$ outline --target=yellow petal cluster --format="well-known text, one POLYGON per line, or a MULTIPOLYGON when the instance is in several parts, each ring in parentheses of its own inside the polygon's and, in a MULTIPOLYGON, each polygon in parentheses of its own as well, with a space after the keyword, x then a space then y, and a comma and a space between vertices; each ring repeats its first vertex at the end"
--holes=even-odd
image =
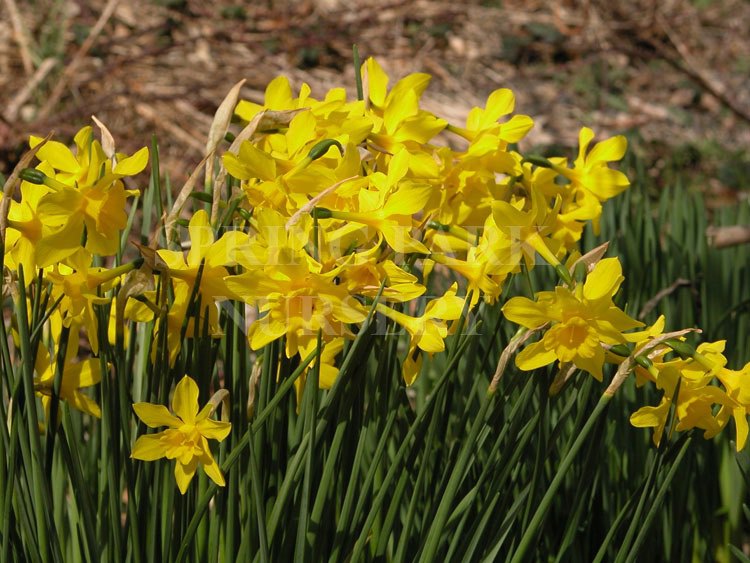
POLYGON ((224 477, 208 446, 208 439, 223 441, 231 431, 231 423, 216 420, 209 418, 216 406, 210 402, 199 410, 199 389, 195 381, 186 374, 176 386, 172 400, 172 413, 164 406, 141 402, 132 406, 140 421, 153 429, 167 425, 168 429, 155 434, 146 434, 139 437, 136 441, 132 451, 132 458, 149 461, 165 458, 176 461, 174 473, 177 484, 182 494, 186 492, 190 482, 194 476, 199 465, 218 486, 225 486, 224 477))
POLYGON ((601 381, 606 347, 624 343, 628 340, 623 332, 643 325, 631 318, 613 303, 613 298, 623 280, 621 265, 617 258, 608 258, 598 262, 583 284, 576 284, 572 290, 567 287, 557 287, 554 292, 546 291, 538 292, 536 302, 524 297, 514 297, 503 306, 503 313, 506 318, 523 326, 534 329, 550 324, 540 341, 526 347, 516 358, 517 366, 525 370, 533 370, 558 360, 562 364, 571 364, 592 374, 597 380, 601 381))
POLYGON ((671 409, 674 410, 676 422, 674 430, 683 431, 695 428, 703 430, 705 439, 712 438, 725 428, 730 419, 734 421, 736 436, 736 451, 741 451, 747 443, 748 431, 747 416, 750 412, 750 362, 739 371, 726 368, 727 360, 724 355, 725 341, 701 343, 690 357, 684 358, 674 355, 668 357, 670 349, 664 346, 657 351, 648 368, 638 367, 641 383, 652 381, 663 394, 658 406, 644 406, 630 416, 633 426, 653 428, 653 443, 658 446, 662 439, 671 409))
MULTIPOLYGON (((603 381, 605 365, 636 356, 663 330, 663 324, 632 333, 641 325, 615 303, 624 276, 618 258, 599 259, 578 281, 569 267, 580 255, 579 241, 587 223, 597 230, 603 203, 629 187, 628 177, 610 166, 624 156, 627 143, 621 135, 594 143, 594 131, 583 126, 576 159, 523 154, 518 148, 535 123, 529 116, 515 113, 516 95, 504 87, 490 93, 482 107, 473 107, 464 123, 451 123, 424 108, 421 101, 431 76, 413 73, 393 83, 378 62, 368 58, 361 67, 364 97, 351 99, 343 88, 332 88, 319 100, 305 83, 296 94, 286 77, 275 78, 267 87, 262 104, 240 99, 235 108, 235 142, 216 155, 215 174, 204 179, 215 190, 179 195, 173 212, 165 211, 149 240, 137 241, 141 257, 123 264, 123 257, 134 253, 122 233, 141 218, 131 207, 140 190, 126 188, 125 179, 143 172, 150 158, 146 147, 129 156, 96 139, 90 126, 76 134, 72 149, 60 141, 30 137, 39 163, 23 172, 19 195, 9 203, 4 263, 26 288, 44 288, 52 343, 64 325, 76 340, 82 333, 96 357, 103 345, 99 337, 113 327, 113 343, 131 323, 154 323, 154 342, 165 342, 169 363, 174 367, 187 339, 222 336, 227 320, 221 308, 242 312, 248 349, 258 352, 277 340, 287 359, 306 358, 322 343, 318 358, 320 386, 333 386, 346 340, 354 338, 371 310, 390 328, 402 329, 408 340, 400 351, 404 382, 410 386, 420 375, 424 356, 440 353, 461 315, 502 300, 510 277, 540 266, 554 268, 562 283, 531 298, 516 296, 500 304, 505 318, 539 334, 516 358, 517 367, 530 371, 556 362, 561 372, 577 367, 603 381), (174 237, 177 223, 188 227, 182 236, 174 237)), ((710 437, 734 418, 740 446, 747 437, 748 367, 738 372, 725 368, 712 347, 690 359, 673 359, 664 345, 650 350, 635 376, 664 390, 663 403, 634 413, 632 424, 654 427, 658 443, 672 402, 677 409, 678 429, 700 427, 710 437)), ((168 426, 169 430, 139 437, 132 454, 139 459, 175 458, 177 484, 184 493, 199 463, 218 485, 224 482, 206 439, 225 439, 230 425, 211 420, 209 406, 198 412, 197 384, 187 376, 176 385, 172 415, 166 408, 137 402, 134 411, 149 427, 168 426)), ((81 388, 92 386, 103 377, 94 358, 77 358, 77 347, 66 361, 59 398, 96 417, 100 408, 81 388)), ((45 351, 37 359, 36 388, 47 406, 53 377, 45 351)), ((156 216, 153 205, 142 217, 156 216)))

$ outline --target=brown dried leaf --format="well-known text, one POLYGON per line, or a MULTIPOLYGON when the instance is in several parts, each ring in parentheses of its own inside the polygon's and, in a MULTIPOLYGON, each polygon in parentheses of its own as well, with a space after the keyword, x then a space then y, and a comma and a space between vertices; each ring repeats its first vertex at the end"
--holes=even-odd
POLYGON ((116 164, 115 155, 115 143, 114 138, 108 128, 94 115, 90 117, 100 129, 102 138, 102 148, 106 156, 111 159, 114 165, 116 164))
MULTIPOLYGON (((247 79, 242 79, 234 85, 219 106, 212 121, 207 140, 204 154, 207 158, 213 155, 224 136, 229 126, 235 107, 238 103, 240 91, 247 79)), ((219 194, 216 192, 221 190, 221 184, 215 182, 214 187, 214 202, 212 206, 211 220, 214 221, 218 212, 218 204, 219 194)), ((214 163, 213 158, 209 158, 206 167, 206 180, 209 181, 213 176, 213 171, 214 163)))
POLYGON ((144 267, 147 267, 153 271, 162 273, 168 271, 167 265, 157 253, 156 249, 134 242, 131 244, 133 244, 137 247, 141 255, 144 259, 144 267))
POLYGON ((576 267, 581 263, 585 264, 588 274, 592 271, 596 265, 605 255, 610 242, 606 242, 601 245, 593 249, 580 257, 568 268, 571 275, 574 275, 576 267))
POLYGON ((175 200, 172 208, 165 220, 165 227, 167 243, 172 240, 172 236, 174 232, 174 226, 181 210, 188 198, 198 180, 202 168, 210 157, 204 157, 183 186, 180 192, 175 200))

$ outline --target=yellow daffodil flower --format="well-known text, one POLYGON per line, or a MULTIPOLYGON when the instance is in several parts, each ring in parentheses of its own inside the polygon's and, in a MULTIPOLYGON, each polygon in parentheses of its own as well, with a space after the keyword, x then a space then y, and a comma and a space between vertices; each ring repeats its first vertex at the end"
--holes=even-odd
POLYGON ((100 296, 98 290, 102 285, 106 289, 112 285, 116 279, 127 273, 135 267, 135 263, 130 263, 113 269, 97 268, 91 268, 91 257, 84 249, 79 249, 76 253, 66 259, 67 264, 58 264, 50 271, 46 273, 46 278, 52 285, 52 299, 61 299, 57 314, 61 315, 64 326, 80 325, 85 328, 93 353, 98 354, 98 344, 97 315, 93 308, 94 306, 109 303, 109 298, 100 296))
MULTIPOLYGON (((78 355, 79 344, 76 331, 71 331, 73 337, 68 342, 59 392, 59 399, 74 408, 97 418, 101 418, 101 411, 97 403, 91 398, 79 390, 82 388, 93 386, 101 381, 101 368, 99 359, 91 359, 75 362, 78 355)), ((44 347, 40 347, 35 364, 36 377, 34 379, 34 388, 41 401, 48 419, 50 415, 50 408, 54 386, 56 366, 50 359, 49 353, 44 347)))
POLYGON ((236 265, 238 252, 248 237, 240 231, 228 231, 215 242, 213 229, 210 224, 206 210, 198 210, 191 218, 188 229, 190 241, 190 248, 186 256, 180 251, 161 249, 157 251, 158 256, 164 261, 165 267, 175 286, 175 312, 180 311, 183 317, 173 320, 176 325, 181 326, 200 269, 202 264, 199 288, 200 303, 196 318, 202 319, 208 310, 209 331, 213 335, 220 334, 216 303, 234 296, 223 280, 229 275, 226 267, 236 265))
POLYGON ((597 380, 601 381, 605 354, 602 344, 612 345, 627 342, 623 331, 642 326, 640 322, 634 320, 613 304, 612 299, 623 280, 621 266, 617 258, 608 258, 600 261, 588 276, 584 284, 578 284, 573 291, 559 286, 554 292, 538 292, 536 302, 524 297, 515 297, 509 300, 502 309, 506 318, 528 328, 538 328, 548 323, 553 324, 545 333, 541 340, 526 347, 516 358, 516 365, 523 370, 533 370, 557 360, 561 363, 571 363, 593 375, 597 380))
POLYGON ((395 310, 381 303, 376 304, 377 311, 406 329, 410 336, 409 348, 406 361, 403 367, 406 385, 412 385, 417 376, 421 362, 414 359, 418 349, 431 354, 442 352, 445 348, 444 340, 448 334, 448 327, 445 321, 458 319, 461 315, 464 307, 465 299, 456 296, 457 284, 454 283, 444 295, 429 302, 426 307, 423 316, 413 317, 395 310))
MULTIPOLYGON (((9 231, 5 242, 9 265, 15 268, 19 265, 23 266, 26 284, 33 283, 37 267, 45 268, 62 260, 71 254, 70 250, 80 247, 81 234, 75 227, 65 223, 65 219, 57 220, 40 214, 39 209, 40 202, 53 191, 45 186, 23 181, 21 185, 21 203, 11 201, 8 218, 9 231)), ((37 169, 48 175, 54 174, 53 169, 46 163, 41 163, 37 169)))
POLYGON ((142 435, 136 441, 131 454, 132 458, 147 461, 154 461, 164 457, 176 460, 174 474, 180 493, 185 494, 199 464, 207 475, 219 486, 225 486, 224 477, 208 446, 208 439, 223 441, 231 431, 231 423, 209 419, 217 406, 212 401, 199 411, 199 390, 195 381, 186 374, 176 386, 172 400, 172 415, 165 406, 142 402, 134 403, 133 408, 139 419, 151 428, 166 426, 170 428, 159 433, 142 435))
MULTIPOLYGON (((92 135, 91 127, 85 127, 75 135, 77 150, 75 154, 65 145, 56 141, 49 141, 37 152, 37 157, 57 172, 48 184, 53 189, 39 201, 37 208, 42 221, 54 225, 65 224, 66 238, 61 237, 55 240, 59 252, 65 252, 69 255, 76 251, 81 241, 85 226, 87 234, 85 248, 93 254, 112 255, 118 251, 120 240, 120 231, 127 225, 126 198, 139 194, 137 190, 126 190, 121 178, 140 173, 148 163, 148 149, 144 147, 131 156, 117 155, 115 164, 107 158, 99 142, 91 139, 92 135), (77 238, 72 233, 78 234, 76 244, 70 243, 77 238)), ((41 138, 32 136, 29 143, 32 148, 41 142, 41 138)))

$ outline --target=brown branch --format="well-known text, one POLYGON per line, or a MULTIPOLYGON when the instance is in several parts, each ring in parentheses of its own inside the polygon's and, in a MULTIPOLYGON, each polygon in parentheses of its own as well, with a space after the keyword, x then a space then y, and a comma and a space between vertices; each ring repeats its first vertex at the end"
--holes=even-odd
POLYGON ((655 296, 645 303, 638 316, 639 319, 644 319, 656 306, 660 301, 674 292, 681 287, 692 285, 689 279, 679 278, 669 286, 659 291, 655 296))
POLYGON ((651 44, 657 49, 667 62, 690 77, 708 92, 719 100, 734 114, 745 121, 750 122, 750 111, 737 102, 729 93, 729 89, 725 84, 709 74, 690 52, 686 44, 678 38, 664 18, 657 16, 656 22, 674 48, 680 56, 680 61, 664 47, 654 42, 651 44))
POLYGON ((15 0, 5 0, 5 3, 13 29, 13 35, 15 40, 18 45, 24 70, 27 75, 31 75, 33 71, 33 64, 29 46, 29 42, 15 0))
POLYGON ((46 58, 40 65, 32 77, 26 84, 13 98, 7 105, 2 117, 9 122, 15 121, 21 106, 27 101, 34 91, 56 65, 56 60, 53 58, 46 58))
POLYGON ((55 105, 61 97, 69 79, 73 76, 101 33, 104 27, 113 14, 120 0, 109 0, 96 23, 83 43, 63 72, 51 93, 45 104, 39 112, 39 119, 43 119, 47 117, 55 105))

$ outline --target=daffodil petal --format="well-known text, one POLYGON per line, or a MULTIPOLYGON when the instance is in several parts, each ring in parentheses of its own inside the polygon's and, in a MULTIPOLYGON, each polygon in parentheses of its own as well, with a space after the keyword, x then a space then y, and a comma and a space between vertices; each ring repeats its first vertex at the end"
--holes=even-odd
POLYGON ((744 449, 748 435, 748 426, 746 410, 744 406, 733 408, 733 416, 736 428, 736 450, 739 452, 744 449))
POLYGON ((139 418, 148 426, 152 428, 167 426, 174 428, 178 427, 183 423, 179 419, 171 414, 165 406, 142 402, 133 404, 133 408, 139 418))
POLYGON ((513 91, 507 88, 502 88, 494 91, 489 95, 485 106, 484 125, 486 126, 495 123, 499 118, 512 112, 515 107, 515 97, 513 91))
POLYGON ((604 140, 596 144, 588 154, 588 160, 592 162, 597 162, 601 161, 608 162, 617 161, 622 159, 627 149, 627 140, 622 134, 614 137, 604 140))
POLYGON ((96 418, 101 418, 101 411, 99 405, 91 398, 77 390, 73 390, 62 397, 67 401, 70 406, 80 411, 90 415, 96 418))
POLYGON ((644 406, 630 416, 630 422, 633 426, 643 428, 655 428, 652 437, 654 445, 658 447, 662 436, 671 402, 667 399, 663 399, 659 406, 655 407, 649 406, 644 406))
POLYGON ((161 432, 156 434, 143 435, 138 438, 135 443, 131 455, 132 458, 144 461, 153 461, 165 457, 166 453, 165 445, 160 441, 164 433, 161 432))
POLYGON ((376 107, 382 108, 385 102, 387 91, 387 87, 389 80, 387 75, 379 64, 374 58, 370 57, 363 65, 363 69, 366 73, 367 81, 369 88, 369 98, 376 107))
POLYGON ((257 350, 286 334, 288 328, 286 324, 278 320, 272 320, 265 317, 253 323, 249 335, 250 345, 253 350, 257 350))
POLYGON ((604 363, 605 355, 604 349, 599 345, 593 348, 593 356, 589 357, 585 357, 580 354, 573 360, 576 366, 591 374, 598 381, 602 381, 603 377, 602 368, 604 363))
POLYGON ((193 424, 199 409, 198 402, 199 394, 199 390, 197 385, 193 379, 185 375, 176 386, 172 400, 172 407, 175 414, 187 424, 193 424))
POLYGON ((212 420, 214 419, 207 418, 200 420, 196 423, 196 427, 201 435, 209 439, 214 439, 222 442, 229 434, 231 430, 231 424, 227 422, 212 420))
POLYGON ((191 481, 195 474, 198 463, 198 458, 194 458, 187 464, 182 464, 179 460, 176 461, 174 473, 177 484, 181 494, 185 494, 191 481))
POLYGON ((221 470, 212 455, 211 452, 206 450, 201 458, 203 469, 207 476, 219 486, 224 487, 225 485, 225 480, 221 470))
POLYGON ((526 135, 533 127, 534 123, 530 116, 523 115, 515 115, 507 122, 501 125, 499 136, 502 140, 508 143, 515 143, 523 139, 526 135))
POLYGON ((286 76, 281 75, 273 79, 266 87, 264 102, 267 107, 274 110, 279 110, 292 109, 291 105, 293 100, 293 95, 289 80, 286 76))
POLYGON ((516 366, 525 371, 530 371, 549 364, 557 359, 554 350, 545 350, 543 340, 529 345, 516 356, 516 366))
POLYGON ((579 152, 578 156, 577 161, 583 162, 589 145, 593 139, 595 135, 592 129, 586 127, 582 127, 579 133, 579 152))
POLYGON ((118 162, 113 171, 114 174, 118 176, 133 176, 143 171, 148 163, 149 155, 149 151, 147 147, 143 147, 131 156, 123 159, 118 162))
POLYGON ((518 296, 508 300, 502 309, 502 314, 510 321, 519 324, 528 328, 536 328, 545 324, 550 320, 547 307, 543 304, 532 301, 525 297, 518 296))
MULTIPOLYGON (((49 140, 38 150, 37 154, 38 160, 46 161, 50 164, 57 170, 70 173, 77 172, 81 167, 71 150, 65 145, 57 141, 49 140)), ((32 136, 30 140, 30 146, 33 148, 43 140, 38 137, 32 136)))
POLYGON ((584 298, 591 301, 607 297, 611 298, 618 289, 624 278, 622 275, 622 268, 618 258, 609 258, 601 260, 594 269, 587 277, 584 286, 584 298))

